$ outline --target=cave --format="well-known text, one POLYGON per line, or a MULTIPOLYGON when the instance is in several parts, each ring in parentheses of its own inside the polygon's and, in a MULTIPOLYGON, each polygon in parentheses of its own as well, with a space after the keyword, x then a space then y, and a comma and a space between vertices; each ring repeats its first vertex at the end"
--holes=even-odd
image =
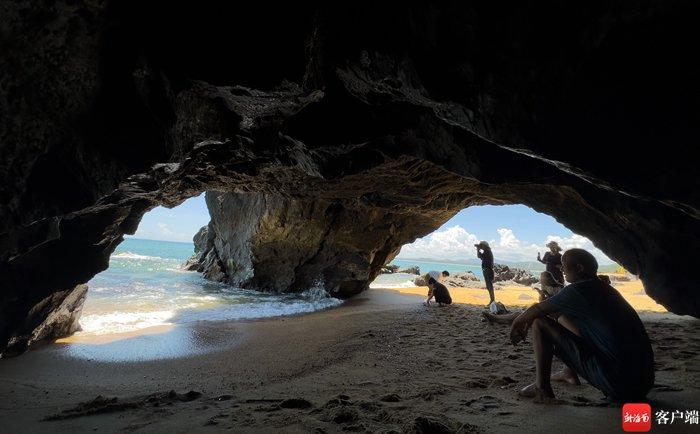
MULTIPOLYGON (((3 5, 0 69, 0 224, 0 352, 19 353, 35 342, 71 332, 69 318, 84 296, 84 283, 108 266, 109 256, 125 235, 134 233, 143 214, 157 206, 172 207, 206 190, 210 207, 218 203, 220 228, 242 243, 254 236, 255 260, 262 270, 249 285, 275 291, 299 291, 320 277, 334 296, 346 298, 362 292, 402 245, 433 231, 460 210, 473 205, 523 204, 548 215, 590 240, 607 255, 643 280, 647 294, 674 314, 700 316, 700 294, 691 272, 700 240, 695 149, 700 125, 697 84, 700 68, 693 47, 698 4, 691 2, 489 4, 476 2, 304 4, 193 2, 168 3, 54 1, 3 5), (283 280, 273 264, 286 264, 283 280)), ((236 248, 225 258, 210 258, 236 284, 236 248)))

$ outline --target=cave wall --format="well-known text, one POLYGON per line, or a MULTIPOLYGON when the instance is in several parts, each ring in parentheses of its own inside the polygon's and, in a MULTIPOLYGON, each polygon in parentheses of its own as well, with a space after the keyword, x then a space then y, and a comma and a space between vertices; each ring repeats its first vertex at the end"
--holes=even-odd
POLYGON ((700 315, 700 295, 691 275, 698 245, 700 208, 694 151, 700 127, 697 55, 693 57, 698 3, 690 1, 608 2, 440 2, 275 5, 264 1, 246 5, 208 1, 194 3, 49 1, 0 3, 0 203, 0 351, 12 339, 31 336, 51 309, 33 309, 48 299, 57 309, 73 289, 107 267, 110 254, 126 234, 134 233, 142 215, 156 205, 173 206, 203 190, 279 199, 280 215, 295 201, 322 209, 324 203, 336 203, 349 213, 371 209, 378 220, 422 222, 405 230, 408 241, 429 231, 466 206, 485 204, 523 203, 552 216, 571 229, 587 237, 611 257, 642 277, 647 293, 675 313, 700 315))

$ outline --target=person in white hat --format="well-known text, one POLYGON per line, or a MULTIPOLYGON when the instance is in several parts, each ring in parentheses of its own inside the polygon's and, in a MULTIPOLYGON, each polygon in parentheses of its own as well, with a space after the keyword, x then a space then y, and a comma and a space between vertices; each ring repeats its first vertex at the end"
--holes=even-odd
POLYGON ((550 250, 541 257, 539 251, 537 257, 538 261, 546 265, 546 269, 559 283, 564 284, 564 278, 562 270, 562 255, 561 253, 562 249, 555 240, 553 240, 546 244, 546 245, 550 250))

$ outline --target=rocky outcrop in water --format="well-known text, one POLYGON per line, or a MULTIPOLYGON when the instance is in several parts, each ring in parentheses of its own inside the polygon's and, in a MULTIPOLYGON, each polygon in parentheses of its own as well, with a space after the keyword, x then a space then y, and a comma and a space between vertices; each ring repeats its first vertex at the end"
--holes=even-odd
POLYGON ((482 283, 478 277, 471 271, 462 272, 454 273, 444 279, 443 284, 449 287, 474 287, 478 286, 480 287, 482 283))
POLYGON ((406 229, 415 227, 416 221, 409 225, 407 216, 386 214, 365 206, 349 209, 337 202, 295 200, 272 194, 232 194, 207 192, 206 200, 212 221, 195 236, 195 259, 200 264, 196 269, 203 272, 206 277, 236 286, 276 292, 298 292, 314 287, 322 287, 336 297, 348 297, 365 289, 398 252, 401 246, 412 239, 412 231, 406 229))
POLYGON ((380 274, 393 274, 397 272, 399 267, 396 265, 391 264, 387 264, 381 268, 380 274))
POLYGON ((398 270, 397 272, 400 273, 410 274, 419 275, 420 273, 420 268, 417 266, 413 266, 407 268, 398 270))
MULTIPOLYGON (((479 279, 474 273, 470 271, 462 272, 453 273, 449 276, 443 279, 442 283, 448 287, 482 287, 483 283, 479 279)), ((413 279, 413 283, 418 286, 425 286, 428 284, 423 276, 419 276, 413 279)))
POLYGON ((534 277, 530 271, 500 264, 494 264, 494 282, 502 282, 511 281, 523 285, 529 286, 540 281, 538 278, 534 277))
MULTIPOLYGON (((588 237, 614 260, 641 278, 649 295, 676 313, 700 315, 700 297, 692 270, 700 232, 696 159, 690 157, 700 135, 698 65, 693 55, 698 2, 543 2, 504 5, 490 2, 377 3, 172 2, 167 5, 130 1, 78 2, 5 2, 2 7, 2 56, 0 56, 0 351, 13 339, 23 334, 32 310, 53 294, 64 294, 108 267, 110 255, 125 235, 134 233, 144 213, 159 205, 172 207, 205 190, 273 198, 322 210, 336 203, 348 214, 393 229, 365 230, 363 246, 351 246, 362 264, 349 270, 348 295, 361 287, 379 260, 353 249, 379 249, 376 258, 389 258, 396 239, 411 241, 439 227, 463 207, 521 203, 555 218, 574 232, 588 237)), ((208 257, 213 275, 231 274, 232 268, 213 255, 208 257)), ((59 308, 62 298, 56 297, 43 315, 59 308)), ((252 279, 237 271, 232 279, 252 279)), ((232 223, 247 230, 251 223, 232 223)))

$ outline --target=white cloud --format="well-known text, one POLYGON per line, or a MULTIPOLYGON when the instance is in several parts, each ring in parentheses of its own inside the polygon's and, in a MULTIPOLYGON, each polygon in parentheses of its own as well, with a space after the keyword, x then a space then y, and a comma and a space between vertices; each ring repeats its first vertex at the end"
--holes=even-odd
POLYGON ((450 259, 463 258, 469 256, 473 256, 475 250, 474 245, 480 241, 475 235, 469 233, 459 225, 455 225, 442 231, 438 231, 417 240, 410 244, 403 246, 399 256, 406 258, 425 258, 450 259))
POLYGON ((150 224, 142 222, 133 237, 138 238, 159 240, 168 241, 175 241, 184 242, 191 241, 193 235, 174 231, 169 225, 163 222, 150 223, 150 224))
MULTIPOLYGON (((478 243, 481 238, 468 232, 458 224, 443 230, 435 232, 404 246, 399 254, 399 258, 425 258, 463 260, 476 258, 474 244, 478 243)), ((548 250, 544 245, 552 240, 557 241, 564 250, 576 247, 588 250, 602 263, 608 263, 612 262, 605 254, 594 246, 592 242, 585 237, 572 233, 567 237, 556 235, 549 235, 539 244, 527 244, 518 239, 513 230, 508 228, 499 228, 497 231, 499 238, 489 240, 496 261, 501 260, 517 262, 530 261, 535 261, 538 252, 543 254, 548 250)))
POLYGON ((161 235, 167 236, 171 236, 174 235, 173 231, 169 229, 167 224, 162 222, 160 222, 156 223, 156 225, 160 230, 161 235))

